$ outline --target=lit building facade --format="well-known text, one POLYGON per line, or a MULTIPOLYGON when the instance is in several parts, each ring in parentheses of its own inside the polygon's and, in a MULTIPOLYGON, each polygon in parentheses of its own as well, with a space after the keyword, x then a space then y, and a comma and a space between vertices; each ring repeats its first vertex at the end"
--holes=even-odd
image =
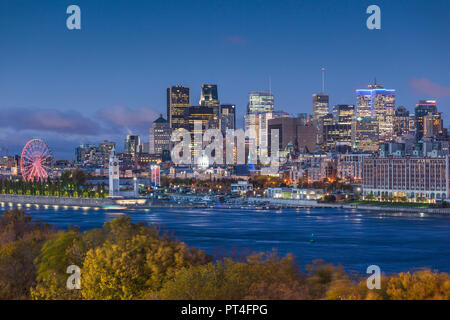
POLYGON ((152 123, 152 127, 149 131, 149 154, 155 154, 162 155, 165 150, 170 152, 170 147, 171 131, 169 122, 161 116, 152 123))
POLYGON ((125 154, 129 154, 133 156, 140 152, 140 139, 139 135, 127 135, 124 146, 124 152, 125 154))
POLYGON ((337 177, 338 177, 346 181, 351 181, 355 183, 361 183, 363 170, 364 160, 370 156, 370 153, 349 153, 343 154, 338 155, 337 164, 337 177))
POLYGON ((409 112, 405 107, 401 106, 395 110, 394 125, 394 136, 399 137, 409 134, 410 128, 409 129, 410 121, 410 116, 409 112))
POLYGON ((229 129, 235 130, 236 128, 236 106, 231 104, 227 105, 222 105, 220 106, 221 112, 221 130, 223 135, 225 135, 228 128, 229 129))
POLYGON ((200 98, 199 105, 203 107, 209 107, 213 109, 213 116, 210 121, 209 127, 213 129, 220 129, 221 125, 220 124, 221 121, 220 116, 220 103, 218 95, 218 90, 217 85, 213 84, 203 84, 201 88, 201 94, 200 98))
POLYGON ((379 132, 379 141, 389 141, 393 138, 394 130, 395 102, 395 90, 391 89, 384 89, 381 84, 368 85, 368 89, 360 89, 356 90, 356 116, 361 118, 368 117, 376 118, 378 122, 379 132))
POLYGON ((378 151, 379 135, 378 119, 370 117, 357 117, 353 123, 352 132, 352 139, 353 149, 363 152, 368 151, 373 152, 378 151))
POLYGON ((274 97, 270 91, 264 91, 258 92, 254 91, 256 92, 250 92, 249 95, 249 102, 247 108, 247 114, 252 114, 259 113, 270 112, 274 111, 274 97))
POLYGON ((430 113, 437 113, 437 104, 435 100, 422 100, 416 105, 415 110, 415 131, 416 141, 418 141, 422 139, 424 135, 424 117, 430 113))
POLYGON ((316 129, 317 135, 317 142, 320 146, 323 142, 322 128, 323 124, 322 118, 329 114, 329 94, 313 94, 313 123, 316 129))
POLYGON ((175 130, 181 128, 185 128, 186 130, 187 125, 186 121, 184 117, 185 111, 190 105, 190 89, 182 86, 173 86, 167 89, 167 120, 171 129, 175 130))
POLYGON ((364 159, 362 189, 364 198, 371 196, 379 200, 397 198, 412 201, 421 201, 426 200, 433 203, 437 200, 445 200, 449 195, 449 156, 429 158, 427 157, 415 158, 411 157, 397 158, 392 157, 386 158, 368 158, 364 159))

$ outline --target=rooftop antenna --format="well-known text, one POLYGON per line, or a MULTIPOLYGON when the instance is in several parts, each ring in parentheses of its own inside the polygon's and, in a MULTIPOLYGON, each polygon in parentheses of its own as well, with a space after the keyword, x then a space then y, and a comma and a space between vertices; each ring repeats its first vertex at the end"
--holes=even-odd
POLYGON ((323 67, 321 68, 322 74, 322 93, 325 93, 325 67, 323 67))

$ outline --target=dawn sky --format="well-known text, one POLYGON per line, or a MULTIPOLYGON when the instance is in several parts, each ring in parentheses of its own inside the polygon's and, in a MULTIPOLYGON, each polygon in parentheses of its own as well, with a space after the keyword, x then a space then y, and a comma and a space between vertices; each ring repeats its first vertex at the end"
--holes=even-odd
POLYGON ((45 139, 57 157, 73 159, 75 147, 80 143, 97 143, 105 139, 116 141, 121 151, 126 132, 140 133, 146 143, 151 121, 166 110, 166 88, 180 83, 191 88, 191 104, 198 104, 201 83, 218 84, 220 102, 237 104, 239 126, 246 109, 249 91, 268 89, 270 77, 275 98, 275 109, 291 113, 312 112, 312 94, 321 91, 321 67, 326 66, 326 92, 330 94, 330 104, 355 104, 355 89, 364 88, 376 78, 388 88, 397 90, 397 106, 404 105, 411 112, 419 99, 438 99, 438 109, 443 112, 446 128, 450 120, 450 0, 369 0, 329 0, 265 1, 261 0, 197 1, 110 1, 96 0, 46 1, 0 0, 0 155, 8 147, 10 154, 19 153, 26 140, 36 137, 45 139), (66 7, 76 3, 81 9, 81 30, 67 30, 66 25, 66 7), (366 8, 373 3, 381 7, 381 30, 368 30, 366 26, 366 8))

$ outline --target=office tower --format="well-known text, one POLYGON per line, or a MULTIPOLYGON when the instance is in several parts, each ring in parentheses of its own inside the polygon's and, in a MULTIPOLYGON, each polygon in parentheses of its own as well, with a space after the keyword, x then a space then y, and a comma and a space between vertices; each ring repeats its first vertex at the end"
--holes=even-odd
POLYGON ((335 151, 339 149, 343 153, 351 151, 352 145, 352 123, 353 119, 352 114, 353 106, 348 106, 340 105, 343 107, 334 106, 334 114, 329 114, 323 117, 322 116, 321 133, 322 138, 321 145, 322 150, 327 151, 335 151))
POLYGON ((409 115, 408 126, 409 124, 409 132, 408 134, 413 136, 415 139, 416 133, 416 122, 415 115, 414 113, 409 115))
POLYGON ((270 91, 263 91, 259 92, 250 92, 249 95, 249 102, 247 108, 247 114, 252 114, 259 113, 270 112, 274 111, 274 97, 270 91))
POLYGON ((187 121, 188 126, 188 130, 191 135, 191 143, 192 155, 194 159, 197 159, 203 147, 203 135, 206 130, 214 128, 215 129, 214 125, 211 121, 215 114, 215 110, 213 107, 197 106, 190 106, 186 111, 185 117, 187 121), (194 125, 198 122, 202 126, 198 128, 194 125), (199 141, 195 141, 195 137, 199 137, 199 141))
POLYGON ((268 124, 269 120, 279 118, 288 118, 289 114, 285 112, 281 111, 271 111, 273 112, 255 113, 247 114, 244 119, 245 125, 245 130, 255 130, 256 137, 255 138, 255 142, 258 154, 261 157, 268 156, 268 124))
POLYGON ((428 138, 432 138, 443 134, 443 128, 442 113, 440 112, 432 112, 434 113, 429 113, 423 117, 423 137, 428 138))
POLYGON ((351 125, 355 116, 355 106, 353 105, 336 105, 334 106, 333 107, 333 118, 335 123, 342 125, 351 125))
POLYGON ((220 104, 218 96, 218 92, 217 85, 203 84, 201 88, 201 95, 199 105, 203 107, 209 107, 213 108, 214 112, 213 113, 213 117, 209 124, 211 129, 220 129, 220 104))
POLYGON ((352 140, 353 148, 358 151, 371 151, 373 152, 378 151, 379 145, 379 132, 378 119, 371 117, 357 117, 353 123, 352 132, 352 140))
POLYGON ((115 149, 116 148, 113 148, 110 153, 109 160, 109 195, 110 197, 114 197, 119 195, 119 186, 120 188, 119 179, 119 160, 116 154, 115 149))
POLYGON ((432 113, 436 113, 437 111, 437 104, 435 100, 420 100, 418 104, 416 105, 415 110, 415 121, 416 137, 416 141, 418 141, 422 139, 424 135, 424 118, 427 114, 432 113))
POLYGON ((227 129, 231 129, 235 130, 236 128, 236 106, 231 104, 227 105, 222 105, 220 106, 221 110, 221 130, 223 135, 225 135, 227 129))
POLYGON ((313 122, 316 129, 317 135, 317 143, 320 144, 323 142, 322 130, 320 129, 323 127, 323 123, 322 118, 327 115, 329 114, 329 98, 328 94, 314 94, 313 97, 313 122))
POLYGON ((170 152, 170 147, 171 131, 169 122, 160 115, 160 117, 154 121, 153 120, 152 126, 149 131, 149 153, 152 154, 162 155, 165 150, 170 152))
POLYGON ((278 130, 279 136, 279 143, 280 151, 285 150, 287 146, 292 145, 297 152, 306 148, 309 152, 313 152, 315 150, 316 142, 316 138, 315 129, 312 123, 305 124, 304 119, 300 118, 283 117, 283 118, 270 119, 268 122, 268 144, 269 156, 271 152, 272 130, 278 130))
POLYGON ((127 135, 124 146, 124 152, 125 154, 129 154, 133 156, 140 152, 140 137, 137 135, 127 135))
POLYGON ((96 145, 88 144, 80 144, 75 150, 75 162, 78 164, 84 164, 89 161, 89 159, 91 151, 92 150, 96 148, 96 145))
POLYGON ((399 137, 409 134, 410 115, 408 109, 407 111, 405 107, 401 106, 395 110, 394 125, 394 136, 399 137))
POLYGON ((389 141, 393 138, 394 130, 395 102, 395 90, 391 89, 384 89, 383 85, 377 83, 368 86, 368 89, 360 89, 356 90, 356 95, 357 99, 356 106, 356 116, 361 118, 368 117, 373 117, 377 119, 379 128, 379 137, 380 141, 389 141))
POLYGON ((171 129, 174 130, 181 128, 187 128, 187 124, 184 118, 185 111, 190 105, 190 89, 182 86, 173 86, 167 89, 167 120, 169 123, 171 129))

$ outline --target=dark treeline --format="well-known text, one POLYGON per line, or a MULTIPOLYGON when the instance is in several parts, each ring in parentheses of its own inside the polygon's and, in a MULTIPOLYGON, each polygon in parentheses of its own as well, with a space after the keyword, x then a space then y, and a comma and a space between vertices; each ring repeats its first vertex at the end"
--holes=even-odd
POLYGON ((64 232, 49 225, 34 221, 22 211, 12 210, 0 214, 0 299, 294 299, 450 299, 450 278, 448 274, 422 270, 411 273, 401 273, 382 277, 381 290, 368 290, 365 279, 347 272, 341 267, 316 261, 303 272, 291 254, 280 258, 275 252, 248 255, 244 260, 224 257, 214 259, 201 250, 190 248, 185 244, 159 232, 157 227, 131 223, 129 217, 121 217, 106 223, 102 228, 81 232, 73 227, 64 232), (75 265, 81 267, 81 290, 68 290, 66 284, 69 276, 66 272, 69 265, 75 265))

